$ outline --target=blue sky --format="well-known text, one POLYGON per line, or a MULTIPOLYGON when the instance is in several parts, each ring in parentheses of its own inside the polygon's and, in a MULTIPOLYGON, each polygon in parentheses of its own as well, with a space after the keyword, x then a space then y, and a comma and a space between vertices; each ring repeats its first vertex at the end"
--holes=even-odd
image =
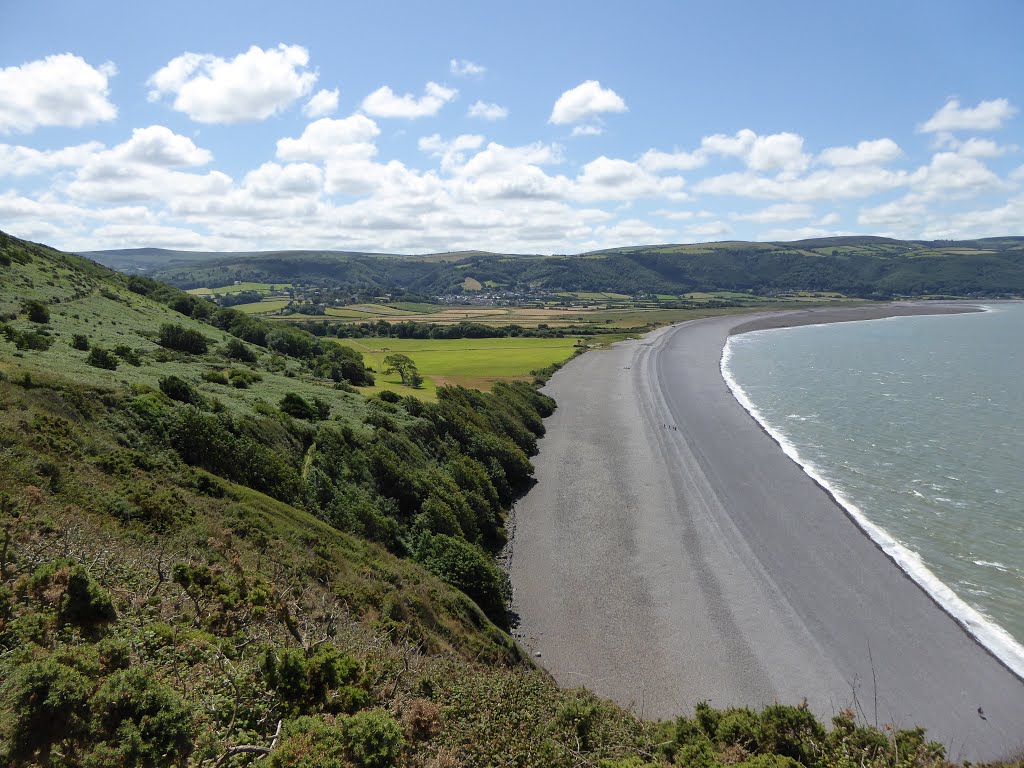
POLYGON ((1024 45, 1024 5, 1016 0, 985 2, 589 2, 167 3, 0 1, 0 229, 74 250, 145 246, 221 250, 317 248, 420 252, 466 249, 558 253, 643 243, 739 239, 771 240, 851 233, 930 239, 1024 234, 1024 45))

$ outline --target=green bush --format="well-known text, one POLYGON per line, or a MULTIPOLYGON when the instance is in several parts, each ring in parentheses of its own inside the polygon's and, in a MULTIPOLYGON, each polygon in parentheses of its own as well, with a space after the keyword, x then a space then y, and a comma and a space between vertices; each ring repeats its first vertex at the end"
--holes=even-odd
POLYGON ((202 333, 180 325, 167 323, 161 326, 158 337, 158 343, 165 348, 195 354, 204 354, 208 348, 208 341, 202 333))
POLYGON ((333 645, 324 644, 310 657, 297 648, 267 649, 261 660, 261 668, 268 687, 273 690, 278 701, 286 711, 294 714, 319 709, 335 712, 352 712, 366 705, 369 699, 367 691, 359 685, 360 666, 355 659, 337 650, 333 645))
POLYGON ((84 334, 74 334, 71 346, 75 349, 83 351, 88 351, 90 347, 88 337, 84 334))
POLYGON ((232 369, 228 374, 231 385, 237 388, 245 389, 255 383, 262 381, 262 376, 257 373, 246 369, 232 369))
POLYGON ((142 365, 142 359, 137 351, 126 345, 122 344, 115 346, 113 351, 120 359, 136 367, 142 365))
POLYGON ((210 383, 221 385, 229 385, 229 380, 228 376, 223 370, 212 369, 203 372, 202 376, 204 380, 210 383))
POLYGON ((507 625, 506 601, 511 594, 507 576, 494 561, 478 547, 462 539, 442 534, 423 533, 420 538, 415 554, 416 558, 426 569, 453 586, 459 589, 472 599, 491 620, 500 626, 507 625))
POLYGON ((257 354, 239 339, 233 338, 226 343, 222 353, 227 357, 241 362, 252 363, 257 362, 257 354))
POLYGON ((296 393, 287 393, 281 400, 279 406, 283 412, 295 418, 313 421, 327 419, 330 414, 330 405, 321 398, 314 398, 312 404, 296 393))
POLYGON ((359 712, 343 720, 343 728, 351 757, 359 768, 388 768, 395 766, 404 746, 404 740, 401 728, 389 712, 381 709, 373 709, 359 712))
POLYGON ((193 750, 193 730, 190 712, 178 694, 156 679, 155 670, 142 666, 114 672, 99 689, 92 701, 93 721, 93 737, 98 743, 86 764, 90 767, 143 766, 157 768, 181 765, 193 750))
POLYGON ((29 320, 35 323, 44 324, 50 322, 50 315, 48 307, 45 303, 37 300, 30 300, 25 303, 24 308, 29 320))
POLYGON ((267 768, 352 768, 352 764, 348 757, 347 741, 343 732, 338 728, 327 724, 319 717, 304 716, 289 721, 284 728, 278 745, 268 757, 266 762, 267 768))
POLYGON ((174 400, 188 404, 200 405, 203 401, 199 392, 189 383, 178 376, 170 375, 171 376, 162 377, 159 381, 160 390, 168 397, 174 400))
POLYGON ((17 767, 36 762, 50 766, 52 750, 59 744, 72 745, 85 734, 87 726, 88 706, 92 686, 88 678, 76 669, 49 657, 19 665, 0 687, 0 711, 6 713, 0 726, 5 736, 6 755, 0 754, 9 765, 17 767))
POLYGON ((109 594, 93 579, 81 564, 72 564, 65 560, 56 560, 36 569, 29 581, 29 590, 43 602, 56 607, 58 621, 62 624, 71 624, 86 630, 92 630, 116 620, 117 616, 109 594))
POLYGON ((115 370, 118 365, 118 357, 111 351, 98 346, 93 346, 86 360, 89 365, 102 369, 115 370))

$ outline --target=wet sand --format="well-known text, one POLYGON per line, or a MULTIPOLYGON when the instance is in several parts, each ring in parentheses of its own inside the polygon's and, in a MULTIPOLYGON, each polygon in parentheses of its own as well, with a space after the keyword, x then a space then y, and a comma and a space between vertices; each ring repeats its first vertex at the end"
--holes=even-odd
POLYGON ((833 500, 790 459, 733 398, 719 372, 721 350, 729 334, 759 328, 947 311, 954 308, 902 305, 711 318, 675 326, 577 358, 556 374, 545 389, 559 402, 535 460, 537 484, 516 506, 510 570, 523 641, 562 685, 587 687, 651 718, 686 714, 702 699, 719 706, 806 702, 826 721, 842 708, 853 707, 867 723, 925 726, 954 759, 984 760, 1004 757, 1024 747, 1024 683, 977 643, 862 532, 833 500))

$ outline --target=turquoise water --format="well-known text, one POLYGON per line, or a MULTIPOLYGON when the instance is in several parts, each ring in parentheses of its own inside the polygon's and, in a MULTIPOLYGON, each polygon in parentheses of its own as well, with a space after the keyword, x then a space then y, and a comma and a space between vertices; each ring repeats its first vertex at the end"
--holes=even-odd
POLYGON ((738 398, 809 474, 826 486, 897 562, 1000 656, 1024 657, 1024 586, 1024 303, 991 305, 985 313, 897 318, 756 332, 731 338, 723 358, 723 371, 738 398))

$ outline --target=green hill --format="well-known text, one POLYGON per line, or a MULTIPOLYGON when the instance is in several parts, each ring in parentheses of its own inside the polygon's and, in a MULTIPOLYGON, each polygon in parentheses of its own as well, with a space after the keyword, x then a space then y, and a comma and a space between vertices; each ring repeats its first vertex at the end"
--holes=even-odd
POLYGON ((207 253, 202 263, 158 268, 150 272, 154 277, 182 288, 231 284, 235 280, 269 283, 291 282, 359 293, 406 291, 426 296, 461 292, 467 275, 483 284, 489 281, 513 290, 530 290, 671 294, 722 291, 754 291, 766 294, 799 291, 825 291, 870 298, 931 295, 980 296, 1012 296, 1024 294, 1024 237, 1011 237, 953 242, 902 241, 875 237, 836 237, 784 243, 723 242, 686 245, 635 246, 569 256, 536 257, 467 252, 444 257, 403 257, 348 253, 280 252, 215 258, 207 253))
POLYGON ((564 691, 526 659, 507 631, 507 582, 495 562, 509 505, 531 480, 530 455, 554 404, 526 384, 498 385, 492 393, 442 387, 436 405, 398 396, 365 397, 352 387, 372 377, 357 354, 288 326, 274 326, 144 278, 116 274, 94 262, 0 234, 0 762, 12 766, 295 766, 337 768, 500 766, 635 768, 646 766, 942 766, 942 751, 917 730, 881 731, 841 712, 828 730, 800 706, 772 705, 759 712, 698 707, 692 716, 655 724, 582 690, 564 691))

